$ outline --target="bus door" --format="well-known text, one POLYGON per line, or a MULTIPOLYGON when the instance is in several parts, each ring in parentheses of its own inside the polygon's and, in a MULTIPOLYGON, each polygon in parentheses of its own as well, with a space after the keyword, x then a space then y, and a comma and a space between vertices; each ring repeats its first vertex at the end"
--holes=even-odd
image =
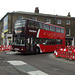
POLYGON ((34 42, 33 39, 34 38, 26 38, 26 52, 33 52, 33 43, 34 45, 33 41, 34 42))
POLYGON ((34 49, 34 40, 35 39, 31 38, 30 43, 30 50, 33 51, 34 49))

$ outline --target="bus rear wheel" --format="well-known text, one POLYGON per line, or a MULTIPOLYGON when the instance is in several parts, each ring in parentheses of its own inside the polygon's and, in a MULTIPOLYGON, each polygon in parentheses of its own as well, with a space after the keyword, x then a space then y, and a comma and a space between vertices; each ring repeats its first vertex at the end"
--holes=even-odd
POLYGON ((38 48, 39 47, 35 48, 35 54, 39 54, 40 53, 40 49, 38 48))

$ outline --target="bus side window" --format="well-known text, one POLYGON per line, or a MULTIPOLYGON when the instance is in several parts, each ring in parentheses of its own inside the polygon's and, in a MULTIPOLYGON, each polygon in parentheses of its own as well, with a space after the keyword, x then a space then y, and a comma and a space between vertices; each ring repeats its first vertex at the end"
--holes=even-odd
POLYGON ((32 21, 28 20, 28 27, 31 27, 31 22, 32 21))
POLYGON ((64 33, 64 29, 62 27, 61 29, 61 33, 64 33))
POLYGON ((35 44, 42 44, 42 38, 35 38, 35 44))
POLYGON ((34 21, 30 21, 29 19, 28 23, 28 27, 33 28, 34 28, 34 21))
POLYGON ((43 29, 43 24, 41 23, 39 23, 40 29, 43 29))
POLYGON ((49 45, 49 39, 44 38, 43 41, 43 45, 49 45))
POLYGON ((35 22, 35 28, 37 29, 41 28, 40 27, 38 22, 35 22))
POLYGON ((31 21, 31 28, 34 28, 34 21, 31 21))
POLYGON ((50 26, 50 31, 54 31, 55 33, 55 26, 50 26))
POLYGON ((55 45, 55 39, 50 39, 50 45, 55 45))
POLYGON ((46 30, 46 26, 47 25, 43 24, 43 29, 46 30))
POLYGON ((47 25, 46 28, 46 30, 50 31, 49 30, 49 25, 47 25))
POLYGON ((56 44, 62 44, 62 40, 60 39, 56 39, 56 44))
POLYGON ((58 27, 56 27, 56 32, 60 32, 60 28, 58 27))
POLYGON ((43 24, 43 29, 45 30, 49 30, 49 25, 43 24))

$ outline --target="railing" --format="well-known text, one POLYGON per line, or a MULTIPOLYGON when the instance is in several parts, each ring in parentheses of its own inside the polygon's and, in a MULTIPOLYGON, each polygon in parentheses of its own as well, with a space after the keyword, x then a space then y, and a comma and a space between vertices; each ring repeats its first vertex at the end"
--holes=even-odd
POLYGON ((12 49, 12 45, 0 45, 0 52, 3 51, 10 51, 12 49))
POLYGON ((61 57, 73 60, 75 60, 75 46, 66 46, 65 48, 61 48, 57 49, 54 51, 54 55, 57 57, 61 57))

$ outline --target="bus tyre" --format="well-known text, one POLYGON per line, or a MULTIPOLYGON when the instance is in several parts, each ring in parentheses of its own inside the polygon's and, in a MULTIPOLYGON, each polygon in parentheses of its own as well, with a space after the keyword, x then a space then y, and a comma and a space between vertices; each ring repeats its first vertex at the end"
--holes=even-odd
POLYGON ((39 54, 40 52, 39 48, 37 48, 39 47, 35 48, 35 54, 39 54))

